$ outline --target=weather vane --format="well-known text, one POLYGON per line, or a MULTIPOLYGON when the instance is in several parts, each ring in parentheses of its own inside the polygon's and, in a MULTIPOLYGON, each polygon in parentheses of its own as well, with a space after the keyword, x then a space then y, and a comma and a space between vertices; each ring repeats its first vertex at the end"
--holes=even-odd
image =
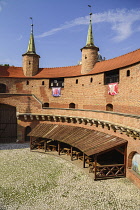
POLYGON ((88 5, 88 6, 90 9, 90 14, 89 12, 90 18, 90 22, 91 20, 92 13, 91 9, 91 5, 88 5))
POLYGON ((31 21, 31 33, 33 33, 33 19, 34 18, 30 17, 31 21))

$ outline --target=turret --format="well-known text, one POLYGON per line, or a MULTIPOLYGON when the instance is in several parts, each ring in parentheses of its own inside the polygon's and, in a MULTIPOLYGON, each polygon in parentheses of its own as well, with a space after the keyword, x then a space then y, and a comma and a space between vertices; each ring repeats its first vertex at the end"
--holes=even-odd
POLYGON ((88 30, 87 39, 86 46, 81 49, 82 55, 82 61, 81 74, 86 74, 91 71, 98 60, 98 54, 99 48, 94 45, 94 43, 92 31, 92 13, 90 13, 90 21, 88 30))
POLYGON ((39 60, 40 56, 36 54, 34 39, 33 30, 33 23, 32 21, 31 28, 31 32, 28 46, 27 51, 26 53, 22 55, 23 57, 23 71, 25 76, 33 76, 37 74, 39 69, 39 60))

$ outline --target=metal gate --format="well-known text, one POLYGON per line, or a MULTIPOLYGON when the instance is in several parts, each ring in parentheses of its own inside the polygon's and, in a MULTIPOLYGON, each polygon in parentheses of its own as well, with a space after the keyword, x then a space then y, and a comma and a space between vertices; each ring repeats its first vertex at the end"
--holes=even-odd
POLYGON ((16 142, 17 134, 17 126, 16 111, 16 107, 15 107, 8 105, 4 104, 0 104, 0 143, 5 143, 16 142))

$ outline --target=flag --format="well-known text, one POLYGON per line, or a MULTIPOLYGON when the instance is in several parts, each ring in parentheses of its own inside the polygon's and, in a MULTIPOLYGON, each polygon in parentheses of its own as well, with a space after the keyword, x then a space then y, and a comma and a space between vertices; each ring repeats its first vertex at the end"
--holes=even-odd
POLYGON ((109 84, 108 85, 108 94, 110 95, 114 95, 118 94, 118 83, 111 83, 109 84))
POLYGON ((59 97, 61 94, 61 88, 59 87, 57 88, 52 88, 52 95, 55 97, 59 97))

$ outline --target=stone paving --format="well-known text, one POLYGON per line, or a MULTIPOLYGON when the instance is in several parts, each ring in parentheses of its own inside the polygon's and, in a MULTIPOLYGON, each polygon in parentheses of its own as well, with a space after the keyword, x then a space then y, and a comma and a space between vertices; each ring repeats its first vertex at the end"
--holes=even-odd
POLYGON ((98 181, 94 181, 92 176, 90 177, 88 172, 88 168, 82 169, 82 161, 70 161, 70 156, 64 155, 59 155, 55 152, 47 152, 46 154, 41 152, 30 152, 29 144, 8 144, 2 145, 0 144, 0 205, 0 210, 13 210, 17 209, 22 210, 30 210, 34 209, 41 210, 63 210, 61 209, 70 210, 121 210, 140 210, 140 190, 125 178, 98 181))

